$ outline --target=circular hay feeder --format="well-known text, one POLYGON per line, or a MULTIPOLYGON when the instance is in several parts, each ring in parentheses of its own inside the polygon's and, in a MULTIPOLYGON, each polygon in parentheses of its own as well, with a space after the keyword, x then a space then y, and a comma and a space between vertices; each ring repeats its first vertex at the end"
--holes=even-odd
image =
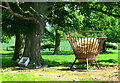
POLYGON ((86 63, 86 61, 91 62, 96 60, 96 56, 97 56, 106 38, 105 33, 106 32, 100 31, 68 31, 67 34, 67 38, 73 50, 76 57, 76 59, 78 59, 80 63, 86 63))

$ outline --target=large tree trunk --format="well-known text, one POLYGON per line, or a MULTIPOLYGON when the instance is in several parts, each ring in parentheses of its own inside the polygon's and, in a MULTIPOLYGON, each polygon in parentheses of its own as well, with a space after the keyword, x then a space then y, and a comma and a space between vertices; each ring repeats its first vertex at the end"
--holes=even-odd
MULTIPOLYGON (((41 55, 40 56, 40 51, 41 43, 42 33, 41 35, 42 31, 41 28, 45 27, 46 26, 41 27, 38 25, 36 25, 36 28, 33 32, 31 36, 31 40, 30 38, 31 42, 31 46, 30 50, 31 54, 30 53, 31 64, 35 64, 34 63, 38 66, 40 66, 44 64, 44 61, 41 55)), ((41 23, 40 22, 40 24, 41 24, 41 23)))
POLYGON ((59 35, 57 28, 56 30, 55 33, 56 31, 55 40, 55 47, 53 55, 60 55, 60 33, 59 35))
POLYGON ((45 27, 45 21, 43 19, 40 19, 44 21, 39 24, 36 25, 36 24, 34 28, 35 28, 34 31, 33 30, 31 34, 28 34, 26 35, 26 41, 25 41, 25 50, 24 50, 24 53, 23 56, 25 56, 30 58, 30 63, 29 66, 41 66, 45 64, 44 61, 41 55, 40 55, 40 47, 42 46, 40 44, 41 44, 42 34, 43 33, 43 30, 42 29, 45 27), (42 25, 41 23, 43 23, 42 25), (42 26, 44 24, 44 26, 42 26), (40 25, 41 24, 41 26, 40 25))
POLYGON ((44 14, 45 15, 46 15, 45 11, 47 10, 45 8, 46 4, 44 3, 40 3, 36 2, 38 3, 32 3, 35 5, 33 5, 35 10, 42 15, 43 15, 43 17, 40 17, 40 15, 36 15, 35 17, 38 21, 38 23, 33 25, 36 27, 33 27, 34 29, 31 33, 26 35, 26 40, 25 45, 24 56, 28 56, 30 58, 30 62, 29 66, 35 67, 33 66, 37 67, 35 66, 41 66, 45 64, 45 63, 40 53, 41 43, 42 36, 44 28, 45 28, 45 23, 46 25, 45 20, 44 14))
POLYGON ((25 42, 24 44, 25 41, 24 42, 25 38, 24 40, 24 35, 22 34, 16 34, 16 36, 15 47, 14 54, 12 60, 16 60, 20 58, 23 54, 24 48, 25 42))

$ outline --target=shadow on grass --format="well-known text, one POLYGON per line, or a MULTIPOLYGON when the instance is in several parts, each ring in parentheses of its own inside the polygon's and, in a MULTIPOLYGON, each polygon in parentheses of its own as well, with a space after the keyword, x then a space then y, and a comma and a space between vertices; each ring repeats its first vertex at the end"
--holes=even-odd
POLYGON ((2 65, 3 69, 5 67, 12 67, 16 66, 15 63, 16 65, 17 61, 13 61, 11 57, 6 57, 2 58, 2 65))
MULTIPOLYGON (((55 61, 46 60, 44 61, 48 61, 47 62, 50 68, 51 67, 67 67, 65 68, 59 69, 57 70, 66 71, 70 71, 70 68, 72 64, 72 62, 65 62, 67 61, 62 62, 58 62, 54 60, 55 61)), ((108 59, 110 60, 98 60, 97 62, 100 68, 103 67, 113 67, 117 65, 117 63, 116 65, 117 61, 113 59, 108 59), (105 63, 109 63, 107 64, 103 64, 105 63), (104 62, 104 63, 100 63, 103 62, 104 62), (112 63, 112 64, 111 65, 111 63, 112 63)), ((73 67, 72 70, 73 68, 73 72, 75 70, 76 71, 83 72, 87 71, 86 64, 85 63, 83 64, 79 62, 76 62, 73 67)), ((90 69, 89 67, 88 71, 91 70, 97 70, 95 69, 99 70, 98 69, 95 62, 91 63, 89 65, 90 69), (93 68, 94 67, 96 68, 93 68)))
POLYGON ((109 51, 103 52, 101 50, 99 54, 117 54, 115 52, 109 51))
POLYGON ((99 62, 111 63, 115 64, 119 62, 113 59, 109 59, 107 60, 99 60, 96 62, 101 63, 99 62))
MULTIPOLYGON (((66 71, 71 71, 70 68, 72 64, 72 62, 62 61, 64 62, 57 62, 59 61, 45 59, 45 61, 48 65, 48 67, 66 67, 64 68, 61 69, 61 68, 57 70, 66 71)), ((3 63, 1 64, 3 64, 3 68, 12 67, 17 67, 17 64, 16 66, 14 65, 18 62, 14 61, 13 61, 9 58, 5 59, 3 59, 3 63)), ((86 71, 86 64, 80 64, 80 62, 76 62, 73 67, 74 68, 72 68, 74 72, 74 70, 77 71, 82 72, 86 71)), ((104 67, 102 66, 106 67, 110 66, 112 67, 115 65, 107 65, 99 63, 101 62, 106 62, 110 63, 114 63, 117 62, 110 59, 108 60, 101 60, 97 61, 100 67, 104 67)), ((95 62, 94 64, 89 64, 89 67, 95 66, 95 62)), ((17 70, 21 70, 21 68, 19 69, 14 69, 17 70)), ((95 70, 93 69, 89 68, 91 69, 89 70, 95 70)), ((23 69, 26 67, 22 67, 23 69)), ((97 69, 97 68, 98 67, 94 68, 97 69)))
MULTIPOLYGON (((60 55, 73 55, 74 54, 73 51, 60 51, 60 55)), ((41 55, 53 55, 53 51, 41 51, 41 55)))
POLYGON ((60 62, 53 60, 54 61, 48 60, 45 59, 45 61, 49 66, 50 67, 61 67, 59 66, 65 67, 69 67, 72 63, 73 62, 69 62, 63 61, 65 62, 60 62))
POLYGON ((9 52, 11 53, 2 53, 1 57, 2 55, 1 60, 2 58, 2 68, 7 67, 14 67, 14 64, 18 63, 16 62, 18 61, 14 61, 12 60, 13 52, 9 52))
POLYGON ((53 51, 41 51, 41 55, 52 55, 53 53, 53 51))
MULTIPOLYGON (((59 69, 57 70, 66 71, 71 71, 70 68, 72 64, 72 62, 67 62, 65 61, 61 63, 56 61, 44 60, 48 62, 46 63, 50 66, 47 67, 67 67, 65 68, 59 69)), ((79 62, 75 62, 77 63, 73 64, 77 66, 72 68, 74 69, 72 70, 77 70, 81 71, 86 70, 86 65, 84 64, 80 64, 79 62)))
MULTIPOLYGON (((60 55, 74 55, 74 52, 72 51, 60 51, 60 55)), ((41 55, 53 55, 53 52, 55 51, 41 51, 41 55)), ((104 52, 100 52, 99 54, 116 54, 116 52, 108 51, 104 52)))
POLYGON ((13 55, 13 53, 8 53, 6 54, 0 54, 3 55, 13 55))

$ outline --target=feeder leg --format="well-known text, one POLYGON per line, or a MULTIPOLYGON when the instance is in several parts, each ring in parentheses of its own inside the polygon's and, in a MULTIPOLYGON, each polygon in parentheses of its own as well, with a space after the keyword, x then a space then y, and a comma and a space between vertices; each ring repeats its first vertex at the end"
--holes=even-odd
POLYGON ((95 61, 96 65, 99 70, 100 68, 96 60, 95 61))
POLYGON ((86 60, 87 69, 88 71, 88 57, 86 60))
POLYGON ((72 69, 72 68, 75 63, 77 59, 76 57, 70 68, 71 71, 72 69))

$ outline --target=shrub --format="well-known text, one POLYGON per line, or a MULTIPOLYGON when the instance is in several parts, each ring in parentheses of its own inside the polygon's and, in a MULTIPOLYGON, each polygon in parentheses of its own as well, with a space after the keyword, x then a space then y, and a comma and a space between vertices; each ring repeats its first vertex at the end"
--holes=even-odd
POLYGON ((50 51, 50 48, 54 48, 54 43, 46 43, 42 45, 41 44, 41 49, 47 49, 47 47, 50 51))
POLYGON ((106 44, 106 48, 118 49, 118 45, 115 43, 107 42, 106 44))

